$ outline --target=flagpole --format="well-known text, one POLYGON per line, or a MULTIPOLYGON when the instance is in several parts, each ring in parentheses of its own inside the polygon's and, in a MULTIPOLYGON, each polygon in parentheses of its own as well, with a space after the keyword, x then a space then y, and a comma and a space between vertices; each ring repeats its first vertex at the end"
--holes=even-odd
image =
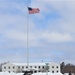
MULTIPOLYGON (((26 53, 27 61, 26 59, 28 70, 29 68, 29 14, 27 9, 27 46, 26 53)), ((28 1, 26 1, 26 6, 28 10, 28 1)))
POLYGON ((29 70, 29 14, 39 13, 40 10, 38 8, 36 9, 29 8, 27 5, 28 10, 27 17, 27 66, 29 70), (30 11, 35 11, 33 12, 28 12, 30 11))
MULTIPOLYGON (((29 13, 27 13, 27 66, 29 69, 29 13)), ((28 6, 27 7, 28 9, 28 6)))

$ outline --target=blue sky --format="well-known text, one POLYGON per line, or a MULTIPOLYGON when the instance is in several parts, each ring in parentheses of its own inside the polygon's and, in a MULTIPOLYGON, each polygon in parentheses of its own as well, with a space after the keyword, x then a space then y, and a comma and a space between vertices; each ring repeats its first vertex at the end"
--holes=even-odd
POLYGON ((75 63, 75 59, 74 61, 75 55, 75 1, 73 0, 66 1, 62 0, 58 1, 60 0, 12 0, 14 1, 6 0, 0 0, 0 62, 8 62, 6 61, 15 62, 26 62, 27 60, 26 54, 27 50, 27 18, 28 12, 27 5, 34 8, 38 8, 40 9, 40 13, 29 15, 28 26, 29 24, 29 42, 28 40, 29 46, 29 62, 41 62, 43 60, 45 62, 55 62, 60 63, 64 61, 64 62, 68 63, 75 63))

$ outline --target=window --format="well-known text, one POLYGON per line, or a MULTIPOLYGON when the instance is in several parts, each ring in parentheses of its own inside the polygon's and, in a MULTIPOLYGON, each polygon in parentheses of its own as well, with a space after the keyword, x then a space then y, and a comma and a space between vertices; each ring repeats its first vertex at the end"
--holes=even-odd
POLYGON ((6 67, 3 68, 6 69, 6 67))
POLYGON ((36 73, 38 71, 33 71, 36 73))
POLYGON ((55 67, 58 68, 58 67, 59 66, 55 67))
POLYGON ((57 73, 59 72, 58 70, 57 73))
POLYGON ((10 69, 10 65, 8 68, 10 69))
POLYGON ((36 69, 36 66, 35 67, 36 69))
POLYGON ((51 72, 54 73, 54 71, 51 72))
POLYGON ((40 68, 40 66, 37 67, 40 68))
POLYGON ((28 68, 28 66, 25 67, 28 68))
POLYGON ((20 66, 18 66, 18 69, 20 69, 20 66))
POLYGON ((15 68, 13 65, 13 70, 15 68))
POLYGON ((42 66, 42 69, 44 69, 44 66, 42 66))
POLYGON ((32 66, 29 67, 32 68, 32 66))
POLYGON ((51 67, 54 68, 54 66, 51 67))

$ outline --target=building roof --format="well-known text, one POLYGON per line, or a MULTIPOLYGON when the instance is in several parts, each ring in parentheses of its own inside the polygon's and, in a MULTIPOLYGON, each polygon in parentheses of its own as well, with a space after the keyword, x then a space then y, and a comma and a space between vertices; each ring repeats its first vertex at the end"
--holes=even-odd
MULTIPOLYGON (((42 66, 46 64, 44 63, 29 63, 30 66, 34 66, 37 65, 35 66, 41 65, 42 66)), ((11 63, 15 65, 21 65, 19 66, 26 65, 27 65, 27 63, 11 63)))
MULTIPOLYGON (((60 65, 60 64, 53 62, 42 62, 40 63, 29 63, 29 66, 45 66, 47 64, 45 63, 49 63, 49 65, 52 64, 60 65)), ((5 65, 10 64, 18 66, 23 66, 28 64, 26 63, 13 63, 9 62, 3 65, 5 65)))
MULTIPOLYGON (((40 63, 29 63, 29 66, 40 66, 38 65, 42 66, 47 64, 45 63, 54 64, 60 65, 54 62, 42 62, 40 63)), ((21 66, 26 65, 28 64, 26 63, 10 63, 12 64, 21 66)))

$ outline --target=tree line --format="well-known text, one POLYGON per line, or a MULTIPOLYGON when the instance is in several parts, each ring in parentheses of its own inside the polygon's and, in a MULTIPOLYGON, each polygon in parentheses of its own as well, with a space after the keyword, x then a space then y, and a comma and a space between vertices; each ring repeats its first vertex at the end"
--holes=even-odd
POLYGON ((63 73, 70 73, 70 72, 75 74, 75 65, 71 64, 70 63, 66 64, 63 62, 60 64, 61 72, 61 73, 65 74, 63 73))

